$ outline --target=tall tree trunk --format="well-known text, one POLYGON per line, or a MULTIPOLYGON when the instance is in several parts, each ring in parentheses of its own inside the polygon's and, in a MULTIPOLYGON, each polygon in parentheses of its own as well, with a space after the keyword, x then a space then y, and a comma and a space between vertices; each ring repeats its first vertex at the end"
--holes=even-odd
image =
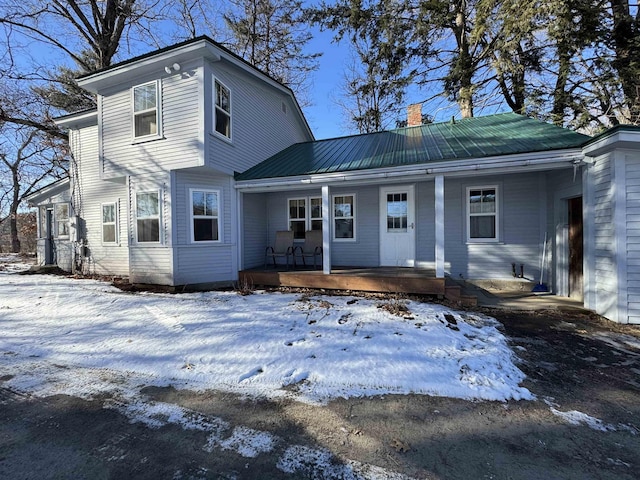
POLYGON ((629 0, 610 0, 613 17, 613 29, 612 34, 613 48, 615 52, 615 58, 612 63, 618 73, 622 90, 625 98, 625 104, 629 109, 633 120, 638 122, 640 113, 640 57, 640 26, 637 17, 635 20, 631 14, 629 0))
POLYGON ((473 117, 473 109, 474 105, 473 96, 473 60, 471 57, 467 31, 466 30, 467 21, 466 12, 466 1, 459 2, 455 23, 455 33, 458 49, 458 57, 455 62, 455 74, 458 78, 456 79, 459 86, 458 91, 457 100, 462 118, 468 118, 473 117))
POLYGON ((10 207, 10 225, 11 247, 13 253, 20 253, 20 241, 18 235, 17 219, 18 209, 20 202, 20 197, 19 193, 20 185, 18 170, 17 169, 12 169, 12 180, 14 185, 12 199, 10 207))
POLYGON ((558 73, 556 78, 556 82, 553 94, 553 105, 551 115, 553 123, 559 126, 564 126, 564 119, 566 110, 569 106, 569 96, 566 90, 567 85, 570 74, 571 64, 571 53, 566 41, 559 40, 557 46, 557 51, 558 73))

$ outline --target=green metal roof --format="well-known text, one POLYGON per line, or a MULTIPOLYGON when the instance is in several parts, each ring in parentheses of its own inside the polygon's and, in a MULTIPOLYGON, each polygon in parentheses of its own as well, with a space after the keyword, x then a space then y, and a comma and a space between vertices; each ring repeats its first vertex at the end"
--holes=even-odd
POLYGON ((235 176, 238 181, 283 177, 333 173, 468 159, 581 147, 591 137, 513 113, 492 115, 405 128, 389 131, 295 144, 246 171, 235 176))

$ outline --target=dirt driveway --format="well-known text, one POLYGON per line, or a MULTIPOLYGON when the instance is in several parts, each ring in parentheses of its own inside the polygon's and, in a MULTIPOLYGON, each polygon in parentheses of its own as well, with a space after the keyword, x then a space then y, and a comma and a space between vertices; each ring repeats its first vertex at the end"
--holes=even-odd
POLYGON ((525 384, 537 397, 537 401, 485 402, 423 396, 394 396, 341 400, 319 407, 289 401, 271 402, 245 399, 215 392, 196 393, 165 388, 144 388, 147 402, 178 406, 224 430, 225 442, 213 444, 204 430, 172 424, 133 423, 104 397, 89 401, 67 396, 29 398, 1 386, 8 378, 0 374, 0 479, 86 478, 197 479, 345 478, 502 479, 635 479, 640 469, 640 328, 620 326, 580 312, 532 312, 486 311, 501 321, 527 377, 525 384), (255 441, 229 448, 238 432, 257 432, 252 435, 237 435, 237 443, 252 437, 255 441), (260 439, 272 442, 270 450, 260 450, 260 439))

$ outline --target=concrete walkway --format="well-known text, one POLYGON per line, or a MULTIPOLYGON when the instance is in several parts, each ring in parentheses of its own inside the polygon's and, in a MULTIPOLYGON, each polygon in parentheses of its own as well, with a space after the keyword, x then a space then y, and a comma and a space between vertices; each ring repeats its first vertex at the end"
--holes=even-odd
POLYGON ((584 308, 582 301, 571 298, 558 296, 549 292, 536 293, 532 292, 537 283, 526 280, 515 279, 510 281, 490 280, 468 281, 457 281, 456 283, 461 286, 463 295, 475 296, 477 300, 477 305, 482 307, 521 310, 540 310, 544 309, 561 310, 574 310, 589 311, 584 308))

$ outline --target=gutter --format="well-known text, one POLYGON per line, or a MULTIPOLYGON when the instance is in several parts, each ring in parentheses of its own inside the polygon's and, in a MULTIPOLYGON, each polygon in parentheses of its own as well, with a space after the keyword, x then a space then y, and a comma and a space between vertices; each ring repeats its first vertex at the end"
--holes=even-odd
POLYGON ((269 189, 276 189, 280 187, 295 187, 302 188, 309 185, 315 184, 319 185, 349 182, 364 183, 392 178, 407 177, 413 180, 417 177, 445 175, 450 176, 459 176, 472 172, 487 172, 491 170, 500 170, 531 167, 537 169, 555 164, 560 168, 564 166, 580 164, 584 158, 579 152, 543 158, 539 158, 539 153, 520 160, 511 161, 498 158, 480 163, 476 161, 458 162, 454 165, 445 165, 426 168, 407 168, 397 167, 365 173, 362 170, 342 173, 310 175, 267 179, 259 181, 246 180, 242 181, 236 181, 234 187, 239 190, 269 189))

